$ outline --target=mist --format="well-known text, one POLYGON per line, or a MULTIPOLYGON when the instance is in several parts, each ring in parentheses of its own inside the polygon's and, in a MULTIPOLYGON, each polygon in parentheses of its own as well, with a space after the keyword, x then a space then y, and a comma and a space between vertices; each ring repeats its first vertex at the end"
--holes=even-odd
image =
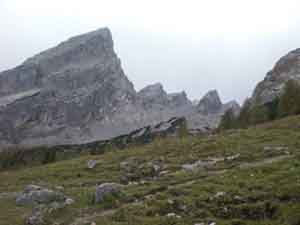
POLYGON ((34 0, 23 1, 13 0, 2 0, 0 3, 1 25, 0 60, 0 71, 12 68, 20 64, 27 58, 56 45, 72 36, 91 31, 103 27, 109 27, 112 32, 116 51, 122 62, 123 70, 138 90, 147 85, 158 82, 162 83, 168 92, 186 91, 190 99, 200 99, 208 90, 217 89, 223 101, 235 99, 242 103, 246 97, 250 96, 255 86, 274 65, 278 59, 292 50, 300 47, 300 32, 296 25, 300 23, 300 16, 297 10, 300 5, 297 1, 290 0, 284 1, 241 1, 229 0, 223 3, 219 1, 156 1, 86 1, 57 1, 45 2, 34 0))

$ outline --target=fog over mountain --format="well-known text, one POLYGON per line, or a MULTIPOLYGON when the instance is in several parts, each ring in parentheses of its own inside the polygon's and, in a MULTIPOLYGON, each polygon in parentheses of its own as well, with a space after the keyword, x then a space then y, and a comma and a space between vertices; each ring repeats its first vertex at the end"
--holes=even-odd
POLYGON ((0 5, 1 20, 0 65, 0 71, 11 68, 20 64, 27 58, 72 36, 106 26, 110 28, 113 34, 116 51, 122 60, 122 66, 126 74, 135 86, 138 91, 151 83, 160 82, 168 92, 178 92, 185 90, 190 99, 198 99, 211 89, 217 89, 224 102, 235 99, 241 102, 250 95, 256 83, 261 80, 272 67, 278 58, 299 46, 300 32, 296 25, 300 23, 300 16, 297 11, 300 3, 294 0, 282 1, 251 1, 245 2, 230 0, 225 2, 215 1, 157 1, 94 1, 60 1, 56 0, 45 2, 34 0, 25 1, 13 0, 1 0, 0 5))

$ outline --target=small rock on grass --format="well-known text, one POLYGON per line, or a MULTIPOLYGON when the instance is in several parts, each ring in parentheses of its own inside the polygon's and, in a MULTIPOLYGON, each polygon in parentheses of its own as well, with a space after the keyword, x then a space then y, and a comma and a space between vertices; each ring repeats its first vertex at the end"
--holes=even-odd
POLYGON ((64 202, 66 198, 62 193, 58 192, 45 188, 35 185, 30 185, 26 186, 23 192, 18 194, 16 200, 16 204, 19 205, 42 204, 49 204, 53 202, 64 202))
POLYGON ((120 184, 112 183, 105 183, 96 187, 95 198, 95 203, 102 203, 104 200, 106 196, 113 194, 117 194, 121 192, 121 186, 120 184))
POLYGON ((97 161, 95 160, 89 160, 87 163, 87 165, 88 169, 92 169, 96 167, 97 163, 97 161))

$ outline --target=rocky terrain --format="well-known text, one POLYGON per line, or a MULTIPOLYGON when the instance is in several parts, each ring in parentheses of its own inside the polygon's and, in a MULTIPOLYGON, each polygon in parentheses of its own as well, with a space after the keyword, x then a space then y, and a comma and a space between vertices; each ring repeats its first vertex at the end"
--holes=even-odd
POLYGON ((40 146, 28 148, 10 148, 0 151, 0 170, 21 168, 28 165, 39 165, 46 164, 68 159, 75 158, 80 156, 89 154, 96 155, 103 154, 114 149, 123 149, 132 146, 138 146, 147 144, 158 138, 175 137, 179 138, 185 135, 188 135, 190 131, 187 128, 187 122, 185 118, 176 118, 174 117, 167 121, 160 122, 159 124, 144 127, 127 134, 115 137, 107 140, 103 140, 82 144, 48 146, 40 146))
POLYGON ((263 81, 260 82, 255 89, 251 99, 252 103, 256 105, 261 105, 269 103, 281 94, 283 90, 285 82, 291 79, 298 81, 300 81, 300 49, 295 49, 297 50, 292 51, 280 59, 275 65, 273 69, 269 72, 267 74, 263 81))
POLYGON ((239 108, 236 103, 222 104, 216 91, 209 92, 197 105, 192 104, 184 92, 169 94, 165 92, 161 84, 153 84, 137 92, 132 84, 125 75, 121 66, 121 62, 114 51, 112 35, 109 29, 105 28, 72 38, 27 60, 21 65, 13 69, 0 73, 0 147, 13 145, 24 146, 74 144, 86 143, 98 140, 103 140, 125 134, 145 126, 157 124, 162 121, 166 121, 173 117, 186 117, 189 129, 196 131, 205 131, 216 127, 225 108, 233 105, 238 112, 239 108))
POLYGON ((300 179, 299 124, 300 118, 297 116, 241 130, 232 130, 212 135, 172 137, 157 140, 147 145, 129 147, 121 150, 113 149, 101 155, 87 155, 45 165, 29 165, 19 169, 0 171, 0 225, 12 224, 17 225, 153 225, 238 225, 297 225, 300 221, 300 179))

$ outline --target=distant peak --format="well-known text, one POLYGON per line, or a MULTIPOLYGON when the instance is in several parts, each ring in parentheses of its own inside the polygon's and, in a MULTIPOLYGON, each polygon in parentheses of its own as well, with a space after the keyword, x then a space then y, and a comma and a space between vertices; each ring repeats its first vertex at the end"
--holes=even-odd
POLYGON ((204 95, 203 99, 204 98, 211 96, 218 98, 219 98, 219 95, 217 90, 215 89, 209 91, 204 95))
POLYGON ((168 94, 169 97, 180 97, 178 96, 183 97, 187 98, 187 95, 185 91, 180 91, 182 92, 177 92, 168 94))
POLYGON ((72 37, 61 43, 55 47, 47 50, 25 61, 24 64, 29 64, 31 63, 38 64, 44 61, 46 61, 52 58, 64 57, 65 56, 68 58, 73 58, 80 57, 83 51, 89 55, 84 55, 84 57, 88 56, 89 57, 96 57, 104 51, 109 52, 113 52, 113 41, 111 31, 107 28, 100 28, 100 29, 76 36, 72 37))
POLYGON ((163 85, 162 84, 158 82, 159 83, 155 83, 147 86, 143 89, 152 89, 150 90, 157 89, 163 89, 163 85))
POLYGON ((200 101, 198 105, 198 111, 204 114, 215 113, 220 111, 222 107, 222 103, 218 93, 217 90, 209 90, 200 101))
POLYGON ((183 92, 172 93, 168 94, 168 97, 169 101, 173 103, 173 104, 180 105, 191 104, 191 101, 189 100, 185 91, 181 91, 183 92))
POLYGON ((223 107, 223 111, 225 112, 229 110, 233 110, 232 111, 236 116, 239 115, 241 108, 241 107, 237 101, 233 100, 231 101, 230 101, 224 104, 223 107))
POLYGON ((166 92, 165 92, 162 84, 160 83, 156 83, 149 85, 145 87, 141 90, 138 92, 143 95, 144 94, 148 94, 146 95, 150 94, 152 95, 155 94, 159 94, 163 93, 166 94, 166 92))
POLYGON ((76 36, 73 37, 66 41, 85 41, 91 38, 96 36, 100 36, 105 40, 111 40, 112 38, 112 34, 109 28, 105 27, 104 28, 100 28, 96 30, 83 34, 76 36))

